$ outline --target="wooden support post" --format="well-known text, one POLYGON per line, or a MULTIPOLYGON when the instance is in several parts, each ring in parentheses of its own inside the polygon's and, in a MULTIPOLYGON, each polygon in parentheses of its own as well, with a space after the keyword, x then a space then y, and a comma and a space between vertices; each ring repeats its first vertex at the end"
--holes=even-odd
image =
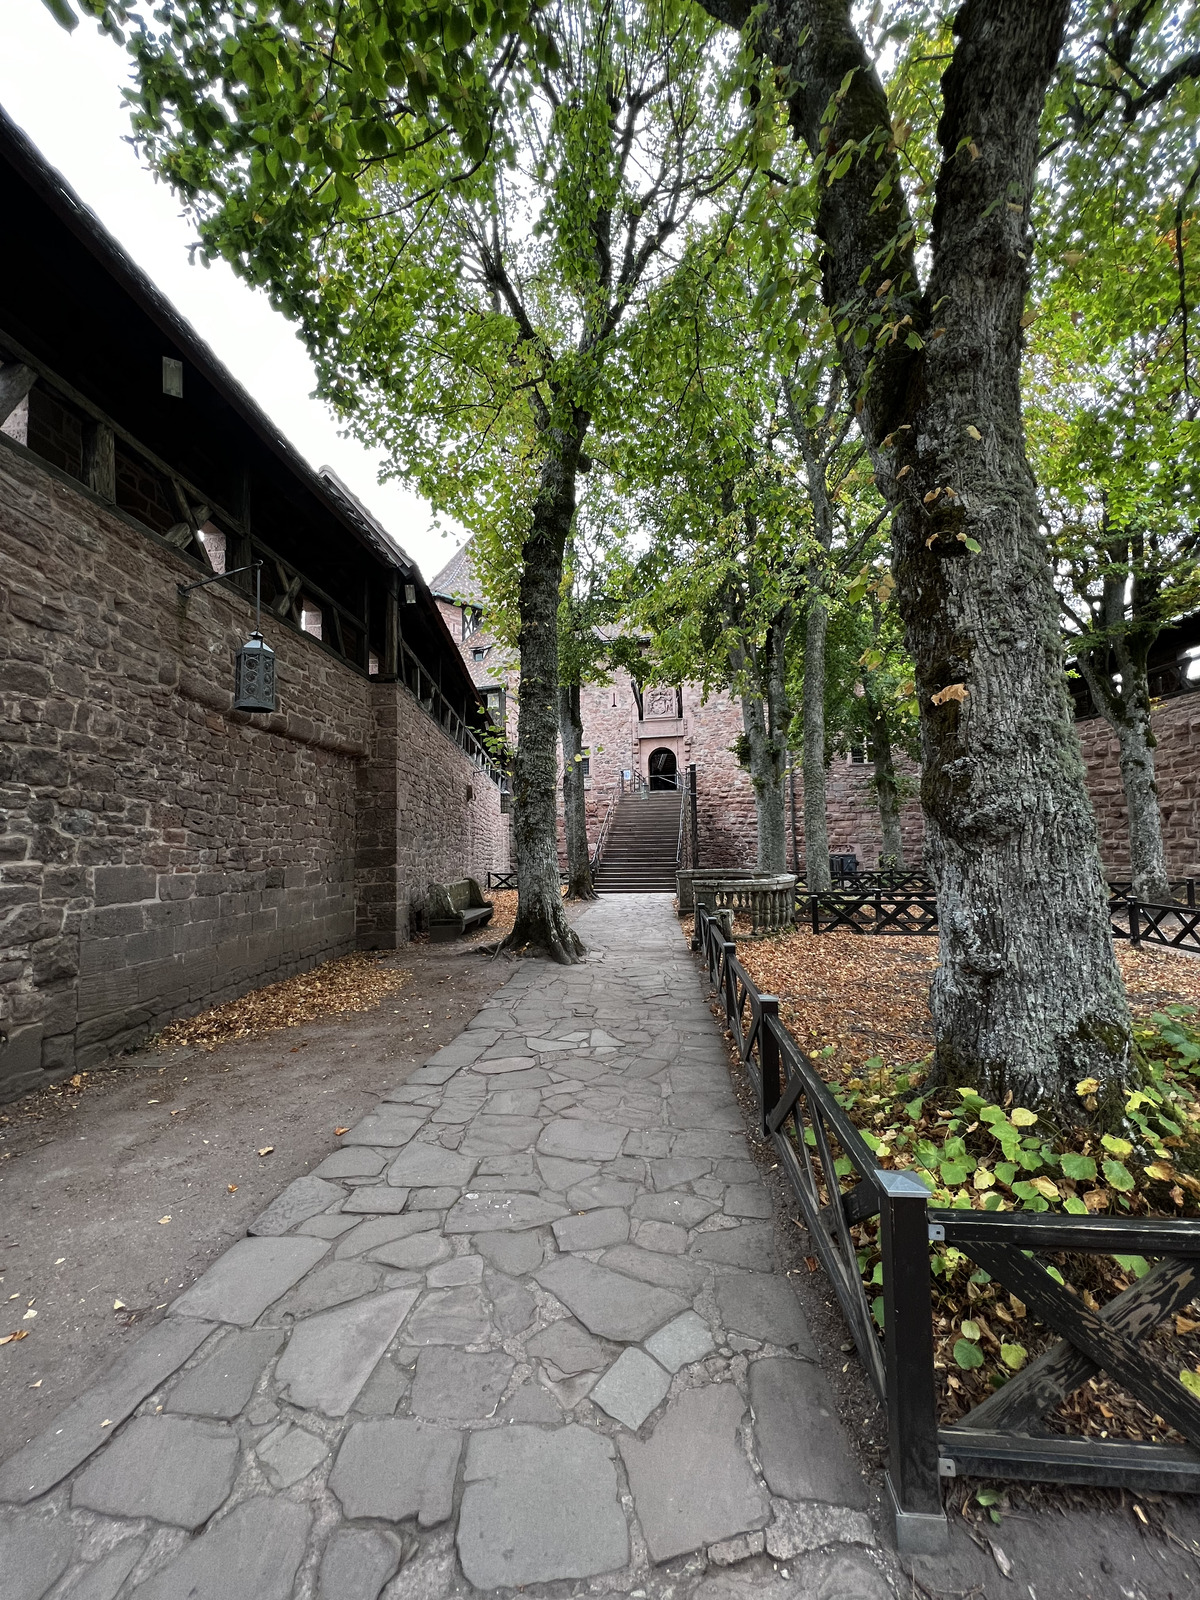
POLYGON ((897 1547, 902 1554, 938 1554, 948 1546, 948 1529, 941 1501, 938 1461, 927 1190, 911 1173, 876 1169, 873 1175, 880 1194, 880 1242, 883 1259, 885 1368, 890 1460, 886 1476, 895 1520, 897 1547))
POLYGON ((400 642, 399 629, 399 575, 393 571, 390 575, 388 592, 385 598, 385 627, 383 657, 381 663, 381 674, 386 677, 399 677, 399 646, 400 642))
POLYGON ((768 1018, 778 1022, 779 1010, 779 999, 770 995, 759 995, 761 1018, 758 1044, 761 1084, 761 1094, 762 1132, 764 1137, 769 1137, 768 1119, 780 1099, 780 1052, 775 1033, 768 1023, 768 1018))
POLYGON ((83 446, 83 461, 84 481, 87 487, 108 501, 116 501, 116 485, 115 436, 111 427, 101 422, 93 422, 85 427, 83 446))
POLYGON ((36 374, 33 369, 19 362, 0 363, 0 425, 6 420, 30 391, 36 381, 36 374))

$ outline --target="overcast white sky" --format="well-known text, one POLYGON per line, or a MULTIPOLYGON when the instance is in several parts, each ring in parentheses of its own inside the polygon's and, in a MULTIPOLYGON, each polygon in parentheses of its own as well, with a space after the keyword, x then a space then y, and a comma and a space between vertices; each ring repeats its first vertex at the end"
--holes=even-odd
POLYGON ((169 190, 152 179, 123 140, 130 130, 119 92, 127 76, 125 53, 85 21, 70 35, 54 22, 41 0, 0 0, 0 102, 133 258, 143 268, 314 467, 329 464, 419 563, 427 579, 446 563, 458 542, 433 531, 429 507, 401 485, 378 483, 376 458, 356 442, 342 438, 331 412, 310 396, 316 382, 311 365, 290 324, 221 263, 208 268, 188 265, 187 245, 196 237, 169 190))

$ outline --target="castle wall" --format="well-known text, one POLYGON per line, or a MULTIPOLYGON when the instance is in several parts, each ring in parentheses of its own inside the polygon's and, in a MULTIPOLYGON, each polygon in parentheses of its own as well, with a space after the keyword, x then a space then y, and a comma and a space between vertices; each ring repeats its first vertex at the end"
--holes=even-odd
POLYGON ((507 819, 500 819, 498 792, 399 684, 373 682, 307 636, 267 621, 268 641, 276 652, 279 713, 251 716, 231 710, 234 655, 254 624, 250 603, 224 585, 178 596, 196 570, 160 539, 5 439, 0 451, 0 1100, 132 1046, 169 1020, 363 945, 403 943, 428 878, 507 865, 507 819))

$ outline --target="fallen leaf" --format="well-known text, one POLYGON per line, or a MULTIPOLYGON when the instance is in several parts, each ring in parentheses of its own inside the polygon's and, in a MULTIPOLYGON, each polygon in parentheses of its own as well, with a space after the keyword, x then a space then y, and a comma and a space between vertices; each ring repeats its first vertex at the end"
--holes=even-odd
POLYGON ((37 1389, 41 1387, 44 1380, 38 1380, 30 1384, 29 1387, 33 1389, 37 1389))
POLYGON ((1175 1330, 1178 1335, 1186 1335, 1200 1330, 1200 1322, 1186 1317, 1181 1314, 1177 1314, 1175 1320, 1175 1330))
POLYGON ((807 1254, 804 1258, 805 1264, 810 1273, 816 1272, 819 1266, 819 1262, 817 1257, 807 1254))
POLYGON ((933 543, 939 538, 939 534, 935 532, 926 539, 925 544, 925 549, 930 549, 933 543))
POLYGON ((350 1130, 347 1126, 340 1126, 335 1128, 335 1136, 340 1137, 350 1130))
POLYGON ((237 1192, 238 1185, 236 1184, 227 1184, 227 1190, 230 1194, 237 1192))
POLYGON ((170 1214, 159 1218, 159 1225, 164 1225, 170 1222, 171 1218, 170 1214))
POLYGON ((1174 1169, 1171 1163, 1155 1161, 1145 1168, 1146 1176, 1161 1182, 1170 1182, 1174 1180, 1174 1169))
POLYGON ((1135 1503, 1133 1509, 1135 1514, 1144 1525, 1149 1526, 1149 1520, 1141 1506, 1135 1503))
POLYGON ((1110 1196, 1107 1190, 1102 1188, 1094 1188, 1086 1193, 1083 1197, 1085 1205, 1090 1213, 1106 1209, 1110 1201, 1110 1196))
POLYGON ((23 1320, 31 1320, 37 1317, 38 1313, 36 1309, 31 1308, 26 1310, 23 1316, 23 1320))
POLYGON ((911 464, 905 464, 896 474, 896 479, 898 481, 908 475, 912 470, 911 464))
POLYGON ((954 683, 930 696, 933 706, 940 706, 949 702, 963 702, 968 698, 969 692, 963 683, 954 683))
POLYGON ((107 1427, 112 1425, 112 1419, 104 1419, 99 1426, 103 1427, 107 1427))
POLYGON ((64 1264, 66 1258, 57 1258, 54 1265, 64 1264))
POLYGON ((116 1298, 113 1304, 114 1311, 126 1308, 125 1303, 116 1298))
POLYGON ((1006 1578, 1012 1579, 1013 1563, 1003 1549, 989 1539, 988 1543, 997 1567, 1006 1578))
POLYGON ((273 1152, 274 1147, 269 1145, 268 1146, 260 1148, 257 1153, 261 1158, 273 1152))

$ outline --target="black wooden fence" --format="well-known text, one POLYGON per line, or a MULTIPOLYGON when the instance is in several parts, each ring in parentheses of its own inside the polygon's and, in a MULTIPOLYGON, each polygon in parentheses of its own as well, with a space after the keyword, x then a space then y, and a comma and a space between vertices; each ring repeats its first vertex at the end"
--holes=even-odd
MULTIPOLYGON (((936 933, 938 926, 937 899, 931 888, 911 892, 898 888, 865 888, 812 895, 798 890, 796 902, 797 920, 806 923, 815 935, 843 928, 870 934, 920 935, 936 933)), ((1171 887, 1185 893, 1187 900, 1166 905, 1142 903, 1114 884, 1109 906, 1113 938, 1129 940, 1136 946, 1148 943, 1200 954, 1200 908, 1195 905, 1195 880, 1189 879, 1171 887)))
POLYGON ((1200 1492, 1200 1403, 1138 1343, 1200 1293, 1200 1220, 1149 1220, 929 1209, 927 1188, 913 1174, 883 1169, 807 1055, 779 1020, 779 999, 759 993, 714 917, 697 902, 693 942, 718 990, 734 1042, 757 1092, 762 1132, 773 1144, 872 1384, 886 1409, 889 1440, 888 1482, 900 1550, 937 1553, 948 1538, 939 1489, 942 1477, 988 1476, 1101 1486, 1200 1492), (1023 1301, 1029 1313, 1060 1336, 1060 1341, 955 1424, 939 1428, 936 1401, 929 1243, 951 1243, 1023 1301), (1102 1369, 1186 1440, 1182 1446, 1101 1440, 1055 1432, 1046 1414, 1102 1369), (1045 1268, 1040 1258, 1049 1254, 1060 1277, 1078 1254, 1136 1254, 1162 1258, 1147 1275, 1096 1313, 1045 1268), (852 1228, 877 1217, 882 1263, 883 1332, 876 1330, 860 1271, 852 1228), (850 1171, 837 1177, 837 1159, 850 1171))

